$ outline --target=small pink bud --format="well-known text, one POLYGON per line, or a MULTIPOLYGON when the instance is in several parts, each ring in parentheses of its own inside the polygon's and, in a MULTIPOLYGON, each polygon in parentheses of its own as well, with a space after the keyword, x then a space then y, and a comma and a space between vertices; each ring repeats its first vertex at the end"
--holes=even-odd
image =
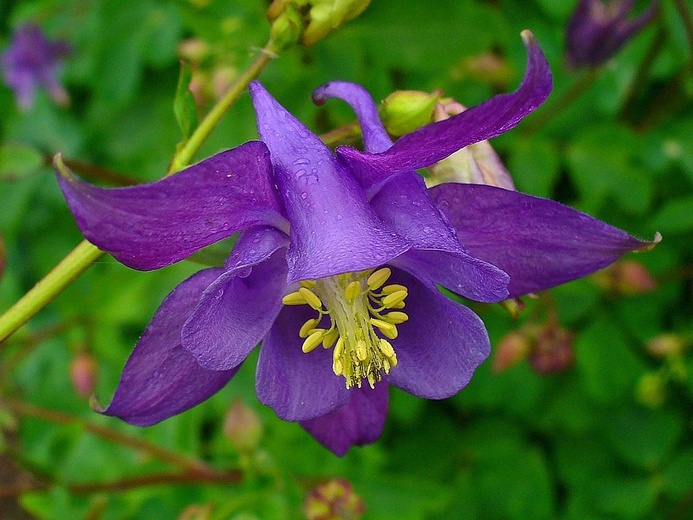
POLYGON ((210 55, 210 47, 208 43, 203 40, 195 38, 191 38, 181 42, 178 47, 178 53, 181 58, 193 63, 198 63, 202 61, 210 55))
POLYGON ((263 433, 263 426, 257 414, 240 399, 236 397, 233 401, 224 421, 223 431, 228 439, 237 447, 239 451, 245 452, 255 450, 259 444, 263 433))
POLYGON ((655 337, 646 344, 646 350, 653 356, 659 358, 664 358, 679 355, 683 352, 686 346, 684 339, 677 335, 670 333, 666 333, 655 337))
POLYGON ((532 347, 532 339, 529 335, 522 331, 514 331, 505 335, 500 341, 496 347, 492 365, 492 370, 497 373, 505 371, 518 363, 527 357, 532 347))
POLYGON ((316 487, 309 492, 305 499, 303 507, 307 520, 359 520, 365 512, 365 505, 362 499, 354 490, 349 482, 342 478, 331 480, 316 487))
POLYGON ((654 279, 643 265, 634 260, 626 259, 617 262, 599 272, 594 275, 595 282, 603 289, 616 293, 629 295, 647 293, 656 289, 657 285, 654 279))
POLYGON ((78 395, 83 398, 87 398, 93 394, 95 389, 98 373, 98 365, 96 359, 91 353, 85 352, 80 352, 73 357, 70 366, 70 377, 73 387, 78 395))
POLYGON ((574 358, 573 345, 574 333, 553 325, 548 325, 539 335, 536 343, 532 351, 529 356, 529 362, 535 372, 541 375, 548 375, 565 371, 573 364, 574 358))

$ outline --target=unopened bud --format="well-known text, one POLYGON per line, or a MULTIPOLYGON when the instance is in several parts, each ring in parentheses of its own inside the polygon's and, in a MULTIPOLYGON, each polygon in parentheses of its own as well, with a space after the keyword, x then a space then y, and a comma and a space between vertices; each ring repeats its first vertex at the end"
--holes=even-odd
POLYGON ((224 421, 223 431, 228 439, 242 452, 254 451, 259 444, 263 433, 263 427, 259 418, 253 410, 243 403, 241 399, 236 398, 233 401, 224 421))
POLYGON ((227 92, 238 75, 238 71, 233 67, 226 66, 217 68, 213 73, 212 84, 213 95, 216 100, 221 99, 227 92))
POLYGON ((677 335, 670 333, 664 333, 650 340, 646 345, 646 349, 648 353, 657 358, 666 358, 682 354, 686 346, 684 339, 677 335))
POLYGON ((656 408, 661 406, 666 399, 666 382, 660 372, 652 372, 643 375, 639 380, 636 387, 636 397, 639 402, 651 408, 656 408))
MULTIPOLYGON (((428 188, 447 182, 483 184, 499 187, 511 190, 515 190, 514 184, 508 171, 488 141, 484 140, 461 149, 440 162, 436 163, 428 168, 429 174, 426 178, 426 184, 428 188)), ((436 105, 434 121, 442 121, 461 113, 466 110, 464 106, 452 100, 445 100, 436 105)))
POLYGON ((270 32, 273 50, 279 52, 290 48, 298 43, 304 30, 304 23, 301 15, 294 6, 289 4, 287 5, 282 13, 272 21, 270 32))
POLYGON ((178 53, 181 58, 192 63, 199 63, 205 59, 210 55, 210 47, 208 43, 203 40, 196 38, 191 38, 181 42, 178 47, 178 53))
POLYGON ((306 497, 303 507, 307 520, 359 520, 365 512, 365 504, 359 495, 355 493, 350 483, 343 479, 333 479, 312 489, 306 497))
POLYGON ((73 387, 78 395, 83 398, 89 397, 94 393, 98 374, 98 364, 96 358, 89 352, 84 351, 76 354, 73 358, 70 365, 70 379, 73 387))
POLYGON ((646 293, 655 290, 657 286, 654 279, 642 264, 634 260, 626 259, 617 262, 594 274, 594 282, 603 289, 614 293, 630 295, 646 293))
POLYGON ((513 320, 517 320, 520 314, 525 308, 525 303, 519 298, 511 298, 499 302, 499 305, 509 313, 513 320))
POLYGON ((492 370, 497 373, 503 372, 525 359, 530 352, 533 342, 531 337, 526 333, 522 331, 514 331, 505 335, 499 342, 495 350, 492 366, 492 370))
POLYGON ((301 41, 304 45, 312 45, 340 27, 344 23, 360 15, 370 4, 370 0, 310 0, 308 3, 310 7, 307 26, 303 34, 301 41))
POLYGON ((441 95, 439 91, 428 93, 420 91, 396 91, 388 96, 383 102, 380 108, 380 117, 388 133, 398 137, 412 132, 425 125, 429 124, 433 119, 434 109, 441 95))
POLYGON ((573 343, 574 336, 571 332, 554 325, 549 325, 538 335, 536 344, 529 356, 529 362, 535 372, 541 375, 548 375, 565 371, 572 365, 574 360, 573 343))
POLYGON ((208 520, 211 518, 213 511, 213 506, 209 505, 202 505, 194 504, 190 505, 183 510, 177 520, 208 520))

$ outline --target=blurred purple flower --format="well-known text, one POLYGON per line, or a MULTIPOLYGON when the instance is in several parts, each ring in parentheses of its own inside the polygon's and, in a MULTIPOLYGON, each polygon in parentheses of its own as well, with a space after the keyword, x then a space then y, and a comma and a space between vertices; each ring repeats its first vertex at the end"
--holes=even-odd
POLYGON ((645 26, 656 13, 658 8, 658 1, 653 1, 650 7, 638 17, 633 19, 627 19, 634 4, 632 0, 612 0, 608 2, 601 0, 580 0, 576 9, 568 23, 566 33, 566 59, 569 66, 575 68, 587 66, 596 66, 606 61, 613 55, 633 36, 645 26))
POLYGON ((441 295, 438 284, 474 301, 491 302, 550 287, 598 270, 629 251, 649 245, 611 226, 555 202, 492 186, 451 183, 428 190, 415 170, 433 164, 461 148, 509 130, 544 101, 552 88, 548 64, 530 32, 525 33, 529 64, 521 87, 513 94, 500 95, 444 121, 430 124, 392 143, 379 120, 375 103, 361 86, 342 82, 327 83, 313 93, 316 103, 335 96, 349 102, 360 120, 366 152, 343 146, 334 154, 255 81, 250 87, 261 139, 215 155, 159 182, 127 188, 101 189, 79 180, 56 158, 60 185, 85 237, 120 261, 136 269, 154 269, 179 261, 201 248, 242 231, 224 267, 204 269, 181 283, 163 302, 129 358, 112 402, 103 412, 136 425, 151 425, 186 410, 213 395, 233 377, 248 354, 262 341, 256 374, 257 397, 285 420, 298 422, 333 452, 342 455, 352 446, 373 442, 380 436, 387 412, 389 383, 422 398, 443 399, 461 390, 491 349, 483 322, 470 309, 441 295))
POLYGON ((14 34, 11 44, 0 56, 0 66, 5 83, 14 90, 18 106, 23 110, 29 109, 33 105, 37 88, 44 87, 56 103, 63 105, 68 102, 68 94, 59 82, 58 75, 61 64, 61 59, 70 53, 70 48, 67 42, 48 40, 37 25, 27 24, 19 27, 14 34))

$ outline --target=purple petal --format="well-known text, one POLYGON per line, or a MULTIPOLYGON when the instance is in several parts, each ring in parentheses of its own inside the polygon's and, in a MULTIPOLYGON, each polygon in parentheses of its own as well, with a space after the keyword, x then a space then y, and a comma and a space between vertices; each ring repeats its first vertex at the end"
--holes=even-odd
POLYGON ((226 370, 240 365, 250 352, 268 332, 282 307, 281 299, 286 290, 286 277, 287 271, 285 255, 288 239, 284 234, 269 227, 247 230, 236 244, 231 260, 232 266, 206 289, 199 302, 182 329, 182 345, 201 366, 210 370, 226 370))
POLYGON ((528 63, 524 79, 519 89, 513 93, 496 96, 449 119, 427 125, 416 131, 404 136, 385 152, 377 154, 362 153, 347 147, 342 147, 337 150, 338 155, 356 172, 362 184, 372 193, 385 182, 388 176, 402 171, 413 170, 431 165, 447 157, 456 151, 471 144, 497 136, 516 126, 523 118, 537 108, 548 96, 552 88, 552 81, 549 66, 537 42, 529 31, 523 31, 523 39, 528 52, 528 63))
POLYGON ((389 263, 403 270, 430 284, 439 284, 452 291, 466 298, 477 301, 489 303, 502 301, 508 297, 508 286, 510 279, 507 273, 492 264, 471 256, 464 252, 453 253, 444 251, 422 250, 411 250, 389 263))
POLYGON ((260 136, 270 149, 276 181, 291 225, 291 246, 288 254, 289 282, 306 279, 316 279, 340 273, 362 270, 380 266, 409 248, 408 243, 386 228, 368 205, 365 195, 357 182, 318 138, 283 108, 258 82, 253 82, 250 88, 257 115, 260 136))
POLYGON ((299 307, 285 307, 280 313, 274 325, 265 339, 260 350, 256 378, 256 389, 259 400, 274 409, 279 417, 288 421, 305 421, 331 413, 345 403, 349 395, 344 378, 335 375, 332 370, 332 351, 320 347, 306 355, 301 349, 303 341, 298 334, 301 325, 307 320, 316 316, 316 312, 306 306, 299 307))
POLYGON ((388 408, 388 400, 389 389, 387 383, 381 382, 372 389, 367 385, 351 390, 348 401, 340 408, 330 414, 307 421, 301 422, 301 426, 322 444, 338 456, 344 456, 352 446, 361 446, 373 443, 380 438, 386 419, 388 408))
POLYGON ((198 301, 204 289, 221 274, 222 269, 214 268, 198 272, 177 286, 165 299, 141 337, 126 364, 112 402, 102 413, 106 415, 118 417, 131 424, 139 426, 152 425, 184 411, 207 399, 224 386, 238 370, 212 371, 204 369, 181 347, 180 334, 181 327, 198 301))
POLYGON ((473 256, 494 264, 510 275, 509 298, 549 288, 589 274, 610 264, 627 252, 647 248, 656 242, 641 241, 622 231, 590 216, 553 201, 491 186, 449 183, 431 188, 430 193, 441 209, 448 214, 451 224, 457 228, 460 241, 473 256))
POLYGON ((435 286, 428 286, 406 273, 400 271, 393 273, 393 281, 407 286, 409 290, 405 310, 410 320, 398 326, 399 336, 392 343, 399 361, 386 378, 388 382, 414 395, 429 399, 444 399, 459 392, 469 381, 475 369, 489 356, 490 342, 484 325, 480 318, 469 309, 447 298, 436 290, 435 286))
POLYGON ((84 236, 98 247, 110 253, 119 261, 133 268, 144 270, 155 269, 178 261, 198 250, 253 225, 269 225, 286 229, 287 225, 281 214, 273 184, 267 147, 262 142, 250 142, 233 149, 220 153, 174 175, 153 183, 123 188, 103 189, 84 182, 74 176, 57 155, 55 163, 61 188, 84 236))
POLYGON ((380 119, 377 108, 371 96, 362 86, 352 83, 340 81, 333 81, 317 88, 313 93, 313 99, 316 104, 321 105, 329 98, 340 98, 349 104, 357 115, 363 138, 365 151, 372 153, 383 152, 392 146, 392 141, 388 135, 380 119))

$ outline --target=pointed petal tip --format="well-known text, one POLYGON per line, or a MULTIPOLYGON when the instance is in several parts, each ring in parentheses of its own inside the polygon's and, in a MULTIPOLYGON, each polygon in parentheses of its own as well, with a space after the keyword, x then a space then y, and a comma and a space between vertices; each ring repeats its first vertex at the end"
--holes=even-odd
POLYGON ((662 241, 662 237, 661 233, 657 231, 654 236, 652 240, 648 242, 644 242, 642 246, 634 250, 634 252, 647 252, 652 250, 658 244, 662 241))
POLYGON ((100 414, 104 414, 105 413, 107 409, 103 407, 103 406, 100 402, 98 396, 94 393, 89 399, 89 406, 91 410, 95 412, 100 414))
POLYGON ((74 176, 63 160, 62 153, 59 152, 54 155, 53 160, 53 166, 57 173, 62 177, 68 180, 74 179, 74 176))
POLYGON ((532 45, 533 44, 537 44, 536 39, 533 34, 531 30, 527 29, 521 31, 521 37, 526 46, 532 45))

